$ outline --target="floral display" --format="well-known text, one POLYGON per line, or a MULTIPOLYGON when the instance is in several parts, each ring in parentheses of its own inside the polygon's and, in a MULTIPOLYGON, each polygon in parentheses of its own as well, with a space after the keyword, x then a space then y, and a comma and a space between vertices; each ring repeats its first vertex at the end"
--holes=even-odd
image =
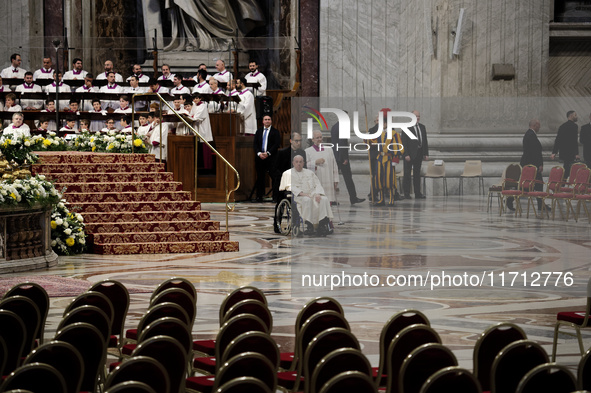
POLYGON ((132 153, 132 143, 133 145, 133 153, 147 153, 148 151, 147 147, 142 138, 134 135, 133 140, 131 134, 127 133, 123 133, 116 130, 112 130, 107 132, 85 132, 77 135, 71 150, 84 151, 118 153, 132 153))
POLYGON ((86 237, 82 215, 78 213, 73 213, 69 211, 63 199, 55 205, 51 215, 51 229, 52 249, 59 255, 72 255, 81 253, 86 250, 86 237))
POLYGON ((5 205, 15 205, 19 203, 25 203, 30 206, 37 205, 46 205, 55 204, 60 201, 60 195, 51 182, 47 181, 43 175, 39 175, 25 179, 19 179, 3 180, 0 184, 0 206, 5 205))
POLYGON ((31 140, 34 144, 34 149, 37 151, 64 151, 71 150, 71 148, 64 138, 58 137, 55 132, 49 131, 44 138, 44 136, 38 135, 31 137, 31 140))
POLYGON ((36 148, 37 144, 35 138, 37 137, 29 137, 15 136, 11 134, 7 134, 0 137, 0 153, 5 157, 8 162, 14 162, 19 165, 35 163, 38 159, 38 156, 33 152, 36 148))

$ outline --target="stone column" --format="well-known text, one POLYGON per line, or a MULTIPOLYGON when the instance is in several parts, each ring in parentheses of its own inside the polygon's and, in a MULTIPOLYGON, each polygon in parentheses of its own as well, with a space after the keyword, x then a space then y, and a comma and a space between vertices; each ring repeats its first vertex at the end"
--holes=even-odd
POLYGON ((320 27, 320 4, 319 0, 300 0, 300 18, 299 22, 300 28, 301 62, 302 88, 302 96, 307 97, 319 97, 319 51, 320 37, 319 33, 320 27))

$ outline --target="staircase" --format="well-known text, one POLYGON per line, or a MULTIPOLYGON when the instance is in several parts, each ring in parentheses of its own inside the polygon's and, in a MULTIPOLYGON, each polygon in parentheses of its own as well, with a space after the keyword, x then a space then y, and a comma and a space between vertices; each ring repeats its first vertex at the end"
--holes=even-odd
POLYGON ((220 230, 220 223, 211 220, 209 212, 201 210, 200 202, 191 201, 191 193, 182 190, 182 183, 174 181, 172 172, 164 172, 164 165, 155 161, 154 154, 119 154, 72 152, 37 152, 41 159, 33 167, 32 174, 42 174, 55 183, 56 188, 63 193, 70 211, 83 215, 88 237, 89 251, 98 254, 153 254, 239 251, 238 242, 230 241, 228 232, 220 230))

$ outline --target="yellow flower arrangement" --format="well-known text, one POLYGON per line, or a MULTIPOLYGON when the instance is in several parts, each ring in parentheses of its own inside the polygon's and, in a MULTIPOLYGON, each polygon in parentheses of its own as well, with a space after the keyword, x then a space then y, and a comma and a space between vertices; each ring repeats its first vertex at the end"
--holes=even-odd
POLYGON ((43 145, 45 146, 49 146, 53 143, 50 140, 46 139, 43 140, 43 145))
POLYGON ((66 239, 66 245, 70 247, 71 247, 75 244, 75 240, 71 237, 66 239))
POLYGON ((142 147, 143 143, 143 142, 140 138, 134 140, 134 146, 137 147, 142 147))
POLYGON ((56 229, 57 228, 57 224, 56 221, 52 220, 50 224, 52 229, 56 229))

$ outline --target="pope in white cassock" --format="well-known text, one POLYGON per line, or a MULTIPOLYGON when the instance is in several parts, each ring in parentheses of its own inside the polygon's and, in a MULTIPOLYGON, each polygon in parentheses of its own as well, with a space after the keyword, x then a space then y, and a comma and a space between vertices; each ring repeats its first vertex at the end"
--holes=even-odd
POLYGON ((330 232, 329 222, 334 217, 330 206, 330 202, 317 176, 310 170, 303 167, 304 161, 302 156, 296 155, 293 159, 293 168, 284 172, 281 181, 280 190, 289 190, 290 185, 300 216, 305 220, 306 226, 305 234, 308 235, 314 234, 313 225, 318 224, 317 235, 324 236, 330 232))
POLYGON ((307 168, 314 171, 326 193, 325 194, 331 202, 336 202, 335 190, 337 186, 339 178, 338 173, 338 168, 332 148, 328 148, 322 147, 322 133, 319 131, 314 131, 313 136, 313 145, 305 150, 307 161, 307 168))

